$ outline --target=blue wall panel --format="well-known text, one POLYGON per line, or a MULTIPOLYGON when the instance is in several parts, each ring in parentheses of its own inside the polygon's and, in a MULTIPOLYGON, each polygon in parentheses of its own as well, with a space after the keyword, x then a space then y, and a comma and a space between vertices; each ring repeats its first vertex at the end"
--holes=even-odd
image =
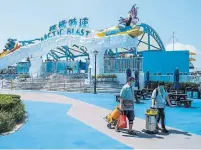
POLYGON ((160 73, 163 75, 167 75, 167 73, 174 73, 174 72, 177 66, 178 67, 180 71, 180 73, 189 73, 189 52, 187 51, 144 51, 146 52, 142 52, 142 54, 144 58, 143 67, 144 72, 148 71, 149 70, 151 75, 152 74, 157 73, 157 74, 160 73))
MULTIPOLYGON (((42 72, 51 73, 55 72, 60 73, 66 73, 66 68, 68 67, 73 68, 73 72, 75 73, 79 72, 79 62, 76 61, 72 62, 61 61, 53 62, 55 61, 50 62, 52 61, 48 62, 49 61, 45 62, 42 65, 42 72)), ((86 70, 86 72, 88 68, 86 67, 88 67, 86 63, 87 62, 81 62, 80 69, 82 70, 86 70)))
POLYGON ((16 72, 19 73, 29 73, 29 69, 31 64, 28 62, 23 62, 25 63, 21 63, 17 64, 16 68, 16 72))

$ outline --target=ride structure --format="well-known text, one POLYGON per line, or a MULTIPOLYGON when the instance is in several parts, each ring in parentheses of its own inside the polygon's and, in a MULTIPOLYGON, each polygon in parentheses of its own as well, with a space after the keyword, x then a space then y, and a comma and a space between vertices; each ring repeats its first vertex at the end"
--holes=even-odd
POLYGON ((130 23, 124 26, 123 22, 119 27, 121 31, 125 30, 125 32, 119 33, 114 33, 111 35, 107 34, 107 36, 99 36, 99 32, 96 32, 87 30, 88 22, 88 18, 82 18, 77 21, 78 19, 74 18, 67 21, 63 20, 57 25, 50 26, 49 33, 44 35, 44 37, 26 41, 19 41, 18 44, 14 44, 16 40, 7 40, 10 42, 6 48, 7 53, 3 53, 0 57, 1 57, 0 61, 1 63, 0 68, 2 69, 6 67, 14 64, 20 61, 25 58, 30 57, 31 64, 31 68, 35 66, 34 68, 38 68, 35 64, 39 64, 40 60, 42 56, 47 55, 47 58, 51 56, 54 60, 58 60, 63 58, 68 59, 74 60, 75 58, 82 57, 92 57, 92 49, 99 49, 99 51, 105 51, 105 49, 124 47, 124 48, 131 47, 135 47, 137 39, 136 37, 142 33, 139 28, 132 23, 135 23, 137 12, 134 5, 129 13, 130 23), (129 25, 135 26, 134 29, 129 25), (80 27, 76 28, 77 24, 80 27), (18 45, 14 47, 13 45, 18 45), (69 28, 67 25, 68 22, 69 28), (128 30, 133 29, 130 31, 128 30))
POLYGON ((31 40, 21 41, 17 42, 16 40, 14 41, 16 46, 18 43, 18 48, 13 51, 13 41, 10 42, 11 44, 9 51, 0 55, 0 69, 3 69, 8 66, 15 64, 28 57, 30 58, 31 66, 29 70, 30 75, 36 74, 39 75, 41 70, 40 67, 42 63, 50 61, 58 62, 61 61, 66 61, 65 67, 69 66, 68 63, 75 61, 83 60, 87 60, 89 65, 87 66, 91 69, 91 73, 94 74, 94 56, 93 52, 94 50, 98 51, 97 60, 97 74, 112 73, 124 73, 127 68, 131 68, 132 72, 138 69, 138 71, 142 72, 145 70, 141 69, 143 65, 141 56, 145 57, 143 51, 155 51, 166 52, 165 47, 161 39, 155 30, 149 25, 144 23, 138 24, 139 19, 137 15, 138 15, 138 8, 135 4, 128 13, 128 18, 123 18, 121 17, 117 26, 105 29, 98 31, 88 30, 88 23, 89 19, 85 17, 83 18, 71 18, 68 20, 63 20, 49 28, 49 32, 42 37, 31 40))
POLYGON ((4 48, 2 53, 0 53, 0 58, 1 58, 7 55, 8 54, 13 52, 19 49, 21 46, 16 43, 17 40, 15 39, 9 39, 11 38, 7 39, 7 43, 5 44, 5 48, 4 48))

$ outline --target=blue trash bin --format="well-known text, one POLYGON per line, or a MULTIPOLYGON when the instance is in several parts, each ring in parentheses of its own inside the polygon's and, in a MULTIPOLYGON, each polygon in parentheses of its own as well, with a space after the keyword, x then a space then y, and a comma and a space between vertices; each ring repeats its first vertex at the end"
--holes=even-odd
POLYGON ((197 88, 193 88, 192 91, 192 98, 197 99, 198 99, 198 89, 197 88))
POLYGON ((187 87, 186 90, 187 98, 192 98, 192 88, 191 87, 187 87))

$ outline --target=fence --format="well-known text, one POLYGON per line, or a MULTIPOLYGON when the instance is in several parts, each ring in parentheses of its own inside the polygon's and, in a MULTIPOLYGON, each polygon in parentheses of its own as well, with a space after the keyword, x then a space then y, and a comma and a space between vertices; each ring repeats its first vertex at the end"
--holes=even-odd
POLYGON ((45 90, 62 91, 72 91, 70 92, 77 91, 82 91, 85 86, 85 80, 83 79, 73 79, 67 78, 63 77, 65 78, 43 78, 25 79, 11 80, 7 80, 1 81, 1 89, 5 89, 22 90, 45 90))
POLYGON ((139 58, 105 58, 104 61, 104 73, 123 73, 129 68, 133 71, 137 70, 142 71, 143 69, 143 59, 138 57, 139 58))
MULTIPOLYGON (((174 82, 174 75, 150 75, 150 81, 159 81, 170 82, 174 82)), ((180 75, 180 82, 187 82, 200 83, 201 81, 201 76, 199 75, 180 75)))
MULTIPOLYGON (((30 78, 24 79, 26 78, 21 78, 13 80, 0 80, 0 89, 19 90, 35 90, 54 91, 60 91, 75 92, 79 92, 92 93, 94 89, 94 85, 85 84, 86 74, 73 74, 70 76, 63 75, 57 74, 49 74, 42 78, 30 78)), ((117 82, 112 82, 106 81, 108 82, 97 82, 97 91, 99 92, 108 93, 106 92, 116 93, 120 92, 120 88, 117 82)))

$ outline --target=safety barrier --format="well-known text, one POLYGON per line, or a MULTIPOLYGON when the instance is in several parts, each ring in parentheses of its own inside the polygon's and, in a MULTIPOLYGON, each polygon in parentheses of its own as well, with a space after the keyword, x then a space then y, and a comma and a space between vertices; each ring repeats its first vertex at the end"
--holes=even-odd
MULTIPOLYGON (((159 81, 170 82, 174 82, 174 75, 150 75, 150 81, 159 81)), ((201 76, 199 75, 180 75, 180 82, 187 82, 200 83, 201 81, 201 76)))
POLYGON ((128 68, 132 70, 133 71, 137 70, 142 71, 143 69, 143 59, 138 57, 139 58, 105 58, 104 61, 104 73, 124 73, 128 68))

